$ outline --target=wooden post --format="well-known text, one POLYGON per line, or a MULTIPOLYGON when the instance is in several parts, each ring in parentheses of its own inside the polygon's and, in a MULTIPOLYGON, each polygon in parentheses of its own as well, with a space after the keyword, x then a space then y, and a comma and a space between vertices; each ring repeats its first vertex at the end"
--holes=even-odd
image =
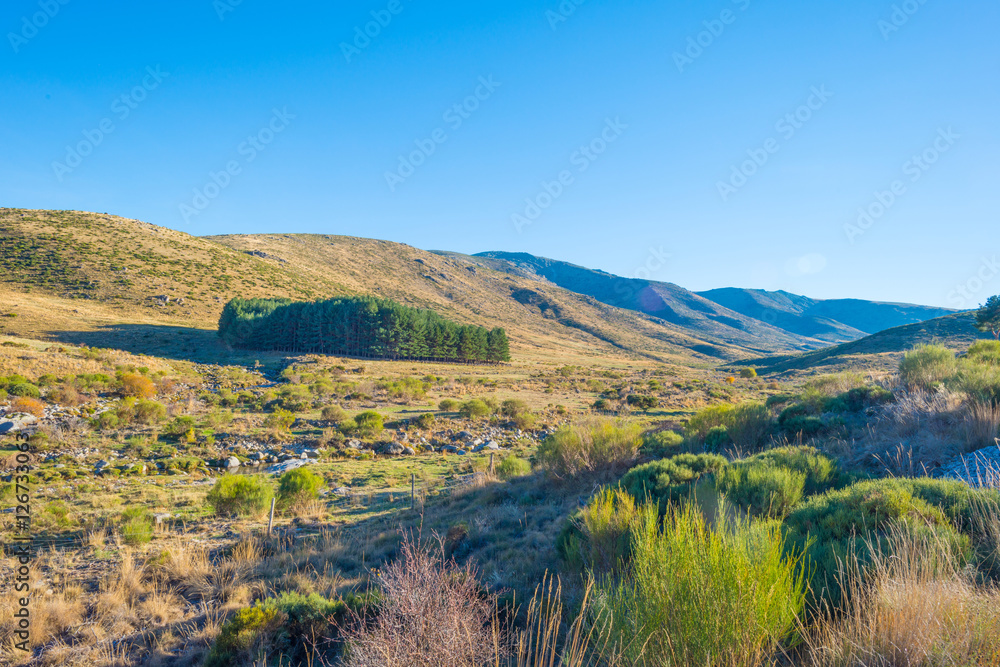
POLYGON ((495 471, 494 464, 494 453, 491 452, 490 455, 489 468, 489 472, 491 476, 493 476, 495 471))
POLYGON ((272 497, 268 524, 267 533, 268 537, 272 536, 273 520, 274 516, 275 504, 276 499, 272 497))
POLYGON ((415 474, 411 472, 411 510, 415 509, 415 474))

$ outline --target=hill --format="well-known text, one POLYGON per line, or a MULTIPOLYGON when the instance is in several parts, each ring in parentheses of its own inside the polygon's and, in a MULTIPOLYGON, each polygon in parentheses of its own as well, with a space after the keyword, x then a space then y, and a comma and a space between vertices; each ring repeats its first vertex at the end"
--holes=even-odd
POLYGON ((697 293, 704 297, 734 311, 769 323, 790 332, 831 342, 845 342, 894 327, 917 323, 958 312, 952 309, 906 304, 876 302, 854 299, 817 300, 783 291, 771 292, 760 290, 733 288, 721 288, 697 293))
POLYGON ((1 330, 7 334, 211 361, 226 353, 213 334, 222 308, 231 297, 286 297, 298 300, 360 295, 384 296, 411 306, 431 309, 458 323, 505 327, 510 335, 512 354, 520 359, 572 364, 599 356, 624 362, 651 361, 708 366, 754 354, 718 338, 686 329, 641 313, 619 309, 553 285, 396 243, 339 236, 282 234, 197 237, 138 221, 99 213, 0 209, 0 302, 5 303, 1 330))
POLYGON ((760 373, 769 374, 793 371, 820 370, 826 372, 846 369, 884 371, 895 369, 904 353, 919 344, 938 343, 959 352, 967 349, 974 341, 991 337, 974 329, 975 315, 971 311, 949 315, 918 323, 892 328, 857 340, 802 354, 769 356, 740 364, 755 366, 760 373))
POLYGON ((471 261, 477 261, 488 267, 515 275, 543 280, 572 291, 592 297, 603 303, 648 314, 668 323, 706 334, 730 344, 761 352, 816 349, 825 345, 825 341, 810 336, 784 330, 721 305, 672 283, 626 278, 560 261, 539 257, 525 253, 493 252, 475 254, 471 261))

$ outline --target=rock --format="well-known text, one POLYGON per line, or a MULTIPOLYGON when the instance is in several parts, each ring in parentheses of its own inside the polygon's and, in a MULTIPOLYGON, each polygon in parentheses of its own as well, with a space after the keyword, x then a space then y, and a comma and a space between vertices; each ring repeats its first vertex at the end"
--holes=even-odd
POLYGON ((976 487, 991 487, 1000 486, 1000 444, 981 449, 955 458, 941 466, 939 473, 941 477, 963 480, 971 486, 976 487))
POLYGON ((156 525, 161 525, 165 520, 173 518, 173 515, 169 513, 158 513, 153 515, 156 525))
POLYGON ((0 435, 23 431, 36 425, 38 420, 35 416, 20 414, 17 416, 0 422, 0 435))
POLYGON ((416 454, 416 451, 411 447, 406 446, 408 447, 403 447, 403 451, 402 454, 408 456, 412 456, 416 454))
POLYGON ((319 451, 312 449, 307 449, 303 451, 303 456, 310 459, 319 459, 320 455, 319 451))
POLYGON ((232 469, 237 468, 241 466, 240 460, 236 456, 231 456, 223 462, 223 467, 228 469, 232 469))
POLYGON ((470 440, 474 438, 473 434, 467 431, 463 431, 459 433, 455 437, 460 440, 470 440))
POLYGON ((441 447, 441 451, 448 453, 456 453, 460 450, 458 448, 452 445, 445 445, 441 447))
POLYGON ((384 444, 379 450, 379 453, 385 455, 397 456, 403 454, 405 449, 402 445, 393 442, 384 444))
POLYGON ((499 450, 500 446, 494 441, 490 441, 477 446, 474 451, 478 452, 486 450, 493 451, 499 450))
POLYGON ((349 496, 351 492, 350 488, 344 487, 338 487, 333 490, 333 494, 340 496, 349 496))

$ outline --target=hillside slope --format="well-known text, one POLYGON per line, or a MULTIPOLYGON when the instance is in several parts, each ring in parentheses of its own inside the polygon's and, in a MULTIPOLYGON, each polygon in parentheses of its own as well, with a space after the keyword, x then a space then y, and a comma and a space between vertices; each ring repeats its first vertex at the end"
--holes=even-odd
POLYGON ((752 356, 752 352, 635 312, 619 309, 551 285, 390 242, 334 236, 281 234, 200 238, 138 221, 97 213, 0 209, 0 303, 15 317, 2 319, 3 333, 155 353, 179 340, 177 354, 198 354, 208 358, 221 352, 211 332, 225 303, 232 297, 281 296, 304 300, 343 295, 374 294, 434 310, 461 323, 506 327, 514 354, 520 357, 566 361, 598 355, 706 366, 752 356))
POLYGON ((529 254, 492 251, 474 255, 472 259, 492 268, 520 276, 533 276, 572 291, 590 296, 606 304, 646 313, 671 324, 706 334, 730 344, 763 351, 803 350, 819 348, 826 344, 823 340, 783 330, 720 305, 674 284, 652 281, 626 278, 560 261, 537 257, 529 254))
POLYGON ((771 292, 760 290, 733 288, 723 288, 699 292, 698 294, 736 312, 767 322, 787 331, 832 342, 845 342, 894 327, 917 323, 955 313, 953 309, 907 304, 876 302, 854 299, 817 300, 783 291, 771 292))
POLYGON ((886 330, 861 339, 818 350, 800 354, 772 356, 742 363, 755 366, 759 372, 764 374, 817 369, 836 370, 846 368, 876 370, 888 370, 895 369, 903 355, 917 345, 934 343, 943 345, 958 352, 966 349, 977 340, 991 337, 987 334, 983 334, 974 327, 975 313, 963 312, 886 330))

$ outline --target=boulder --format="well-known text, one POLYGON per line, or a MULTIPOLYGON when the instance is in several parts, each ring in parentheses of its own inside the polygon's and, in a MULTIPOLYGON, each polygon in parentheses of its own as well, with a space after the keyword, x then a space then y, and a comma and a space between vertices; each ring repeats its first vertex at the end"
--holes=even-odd
POLYGON ((231 456, 223 462, 223 466, 227 469, 232 469, 240 467, 241 463, 239 459, 235 456, 231 456))
POLYGON ((281 475, 289 471, 312 464, 312 461, 307 459, 289 459, 289 460, 267 467, 264 472, 275 475, 281 475))
POLYGON ((391 443, 386 443, 379 449, 379 453, 385 455, 397 456, 403 454, 405 449, 402 445, 393 442, 391 443))
POLYGON ((19 414, 11 418, 0 421, 0 435, 11 433, 20 432, 37 425, 38 419, 32 415, 19 414))
POLYGON ((406 446, 408 447, 403 447, 403 449, 402 454, 408 456, 412 456, 416 454, 416 451, 411 447, 406 446))

